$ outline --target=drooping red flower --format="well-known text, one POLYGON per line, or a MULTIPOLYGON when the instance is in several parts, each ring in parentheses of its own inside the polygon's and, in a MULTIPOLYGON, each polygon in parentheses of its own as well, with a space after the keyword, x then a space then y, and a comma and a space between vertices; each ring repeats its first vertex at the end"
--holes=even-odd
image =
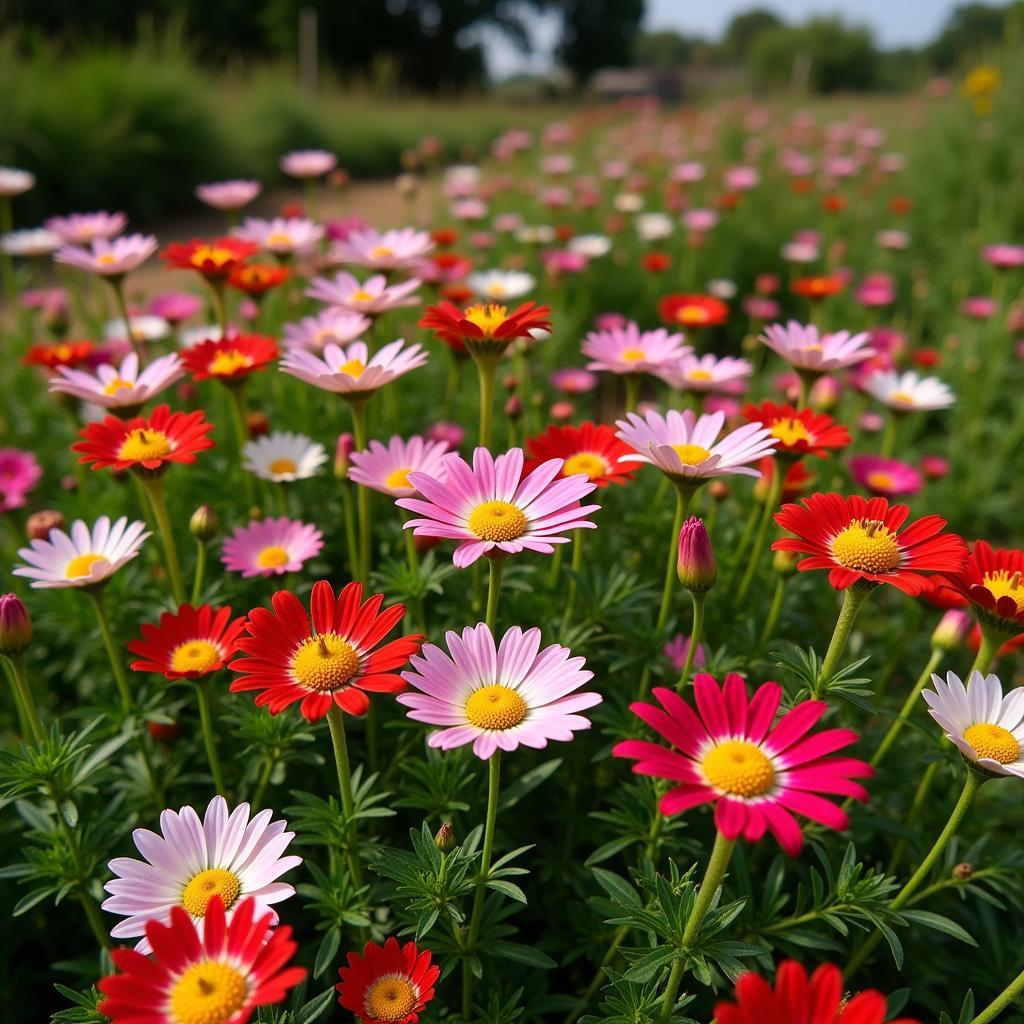
POLYGON ((260 296, 290 279, 292 272, 290 267, 271 264, 243 264, 233 267, 228 276, 228 286, 251 296, 260 296))
POLYGON ((960 572, 969 552, 959 535, 941 532, 948 523, 937 515, 924 516, 900 532, 909 514, 909 508, 904 505, 890 506, 885 498, 846 497, 833 493, 816 493, 799 504, 787 504, 774 517, 778 525, 796 535, 773 542, 772 548, 809 555, 798 563, 798 570, 829 569, 829 582, 837 589, 844 589, 860 581, 891 584, 911 596, 918 596, 929 584, 923 572, 955 573, 960 572))
POLYGON ((583 473, 599 488, 612 483, 623 484, 632 479, 639 468, 638 463, 619 463, 619 456, 635 454, 633 449, 617 437, 615 427, 587 422, 578 427, 570 425, 550 426, 544 433, 526 440, 526 448, 530 457, 523 467, 524 477, 550 459, 563 459, 562 477, 583 473))
POLYGON ((198 452, 214 447, 214 442, 206 436, 213 429, 201 410, 187 413, 170 410, 168 405, 159 405, 147 416, 139 416, 124 420, 112 415, 86 425, 80 433, 81 440, 72 444, 72 450, 82 453, 79 462, 92 465, 94 471, 111 468, 117 471, 129 469, 151 472, 162 471, 171 463, 194 463, 198 452))
POLYGON ((145 623, 140 626, 143 638, 128 642, 127 649, 140 658, 131 664, 132 670, 164 675, 168 680, 201 678, 221 669, 235 650, 235 642, 245 623, 244 617, 231 618, 231 607, 215 609, 207 604, 196 607, 185 603, 175 612, 163 612, 158 624, 145 623))
POLYGON ((263 608, 252 609, 245 624, 246 634, 236 640, 237 649, 248 656, 235 657, 229 667, 241 675, 230 684, 232 692, 259 691, 255 702, 275 715, 299 700, 301 713, 312 722, 325 716, 333 703, 352 715, 361 715, 370 707, 367 692, 398 693, 406 686, 396 671, 421 647, 422 635, 403 636, 374 649, 404 616, 404 605, 394 605, 382 611, 383 595, 374 595, 364 602, 361 584, 352 581, 336 596, 327 580, 315 583, 310 600, 312 627, 305 608, 295 595, 283 590, 272 597, 273 612, 263 608))
POLYGON ((95 349, 93 342, 85 340, 32 345, 22 357, 22 362, 28 365, 35 365, 54 370, 59 366, 75 367, 85 362, 93 353, 95 349))
POLYGON ((759 422, 769 429, 778 441, 775 453, 798 457, 809 455, 825 457, 828 449, 839 449, 851 444, 851 438, 846 428, 834 422, 831 416, 808 409, 798 410, 790 404, 777 405, 770 401, 764 401, 760 405, 748 404, 743 408, 743 415, 749 422, 759 422))
POLYGON ((659 301, 658 310, 661 320, 668 325, 696 328, 717 326, 725 322, 729 314, 729 307, 724 301, 713 296, 698 294, 677 294, 666 296, 659 301))
POLYGON ((183 350, 181 356, 184 366, 196 382, 213 378, 228 382, 236 382, 254 372, 265 368, 280 354, 275 339, 260 335, 236 335, 229 337, 207 340, 183 350))
POLYGON ((196 239, 183 243, 171 243, 160 253, 167 269, 183 269, 196 271, 208 279, 223 279, 248 258, 260 250, 256 243, 230 236, 225 236, 208 241, 196 239))
POLYGON ((795 294, 813 300, 819 300, 836 294, 843 290, 846 285, 841 277, 820 275, 797 278, 791 285, 791 291, 795 294))
MULTIPOLYGON (((811 490, 817 480, 817 475, 810 471, 804 459, 794 462, 788 462, 785 468, 785 474, 780 500, 783 503, 794 500, 811 490)), ((778 462, 773 456, 765 456, 756 464, 762 476, 754 483, 754 495, 757 500, 764 501, 770 493, 778 462)))
POLYGON ((426 1005, 434 996, 434 987, 441 969, 431 963, 432 956, 429 950, 419 951, 412 940, 401 947, 395 937, 389 937, 383 946, 367 941, 362 956, 351 951, 347 955, 348 966, 339 968, 340 983, 336 985, 340 1005, 352 1012, 366 1024, 415 1024, 426 1005))
POLYGON ((971 604, 982 622, 1007 635, 1024 634, 1024 551, 1016 549, 995 549, 983 540, 978 540, 960 571, 943 573, 943 580, 971 604))
POLYGON ((531 331, 537 329, 550 330, 550 308, 531 302, 524 303, 510 313, 506 306, 494 304, 476 304, 462 310, 446 300, 435 306, 428 306, 419 323, 420 327, 434 330, 443 340, 451 337, 460 338, 473 353, 500 354, 514 339, 530 336, 531 331))

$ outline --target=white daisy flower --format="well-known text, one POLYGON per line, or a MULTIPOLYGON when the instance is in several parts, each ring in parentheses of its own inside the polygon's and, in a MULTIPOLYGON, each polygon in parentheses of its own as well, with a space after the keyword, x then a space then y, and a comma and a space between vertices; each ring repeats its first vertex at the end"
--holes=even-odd
POLYGON ((149 314, 129 316, 129 322, 132 335, 132 339, 126 338, 126 327, 124 319, 119 317, 107 321, 103 327, 103 339, 108 342, 122 341, 149 342, 160 340, 169 337, 171 330, 170 322, 161 317, 149 314))
POLYGON ((955 404, 955 396, 950 387, 937 377, 922 377, 914 371, 907 371, 901 374, 894 371, 883 371, 871 375, 864 384, 864 389, 874 398, 890 408, 901 412, 928 411, 946 408, 955 404))
POLYGON ((611 251, 612 245, 611 239, 605 235, 595 234, 576 235, 568 241, 567 247, 570 252, 581 254, 590 259, 598 258, 605 255, 611 251))
POLYGON ((9 255, 26 258, 48 256, 57 250, 62 245, 62 239, 53 232, 44 227, 19 230, 10 232, 0 237, 0 249, 9 255))
POLYGON ((282 431, 268 434, 246 443, 243 448, 243 467, 262 479, 277 482, 289 482, 313 477, 328 458, 325 447, 298 433, 282 431))
POLYGON ((537 281, 532 274, 519 271, 505 271, 498 269, 470 273, 466 280, 467 284, 479 297, 496 300, 512 300, 522 297, 534 289, 537 281))

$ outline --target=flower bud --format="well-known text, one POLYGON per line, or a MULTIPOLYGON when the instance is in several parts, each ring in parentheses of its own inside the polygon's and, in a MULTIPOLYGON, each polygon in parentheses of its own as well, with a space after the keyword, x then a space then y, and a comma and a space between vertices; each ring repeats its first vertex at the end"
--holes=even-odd
POLYGON ((573 403, 566 401, 556 401, 551 406, 549 412, 550 418, 556 422, 566 422, 570 420, 575 413, 575 407, 573 403))
POLYGON ((974 864, 964 862, 958 864, 953 868, 952 873, 953 877, 957 879, 966 881, 972 877, 974 873, 974 864))
POLYGON ((717 578, 717 567, 709 537, 704 522, 698 517, 692 516, 683 524, 679 535, 677 568, 679 579, 684 587, 694 593, 701 594, 711 590, 717 578))
POLYGON ((62 529, 65 525, 65 519, 60 511, 49 509, 33 512, 28 518, 26 524, 26 533, 29 540, 43 540, 47 539, 51 530, 55 528, 62 529))
POLYGON ((506 401, 504 408, 505 415, 509 420, 516 421, 522 416, 523 410, 523 403, 521 398, 517 395, 512 395, 506 401))
POLYGON ((349 433, 343 433, 338 438, 336 446, 334 465, 334 474, 339 479, 347 479, 350 465, 350 456, 355 447, 353 434, 349 433))
POLYGON ((795 572, 798 559, 797 553, 793 552, 780 550, 775 552, 773 558, 773 570, 779 575, 783 577, 789 577, 795 572))
POLYGON ((271 426, 269 418, 263 412, 252 411, 247 413, 245 418, 248 437, 255 439, 267 435, 270 431, 271 426))
POLYGON ((455 835, 450 823, 444 822, 439 828, 435 836, 435 844, 440 852, 447 853, 451 851, 456 845, 455 835))
POLYGON ((182 730, 180 723, 176 722, 158 722, 150 721, 146 723, 148 732, 154 741, 159 743, 168 744, 178 737, 182 730))
POLYGON ((189 529, 193 536, 200 541, 207 542, 213 539, 219 531, 219 519, 213 508, 207 504, 203 504, 196 509, 189 521, 189 529))
POLYGON ((729 486, 725 481, 719 480, 713 480, 708 486, 708 492, 714 501, 721 502, 727 499, 730 495, 731 491, 729 486))
POLYGON ((27 608, 18 596, 11 593, 0 595, 0 654, 8 656, 21 655, 29 646, 33 636, 33 627, 27 608))
POLYGON ((970 616, 965 612, 959 609, 948 609, 933 632, 931 639, 931 644, 933 648, 944 651, 949 651, 957 649, 963 644, 971 629, 972 623, 970 616))

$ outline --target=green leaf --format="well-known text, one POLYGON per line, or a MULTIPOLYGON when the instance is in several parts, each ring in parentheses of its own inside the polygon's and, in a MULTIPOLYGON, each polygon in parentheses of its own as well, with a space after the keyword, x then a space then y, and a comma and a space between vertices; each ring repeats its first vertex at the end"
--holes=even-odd
POLYGON ((954 921, 947 917, 933 912, 917 910, 905 910, 900 913, 907 920, 921 924, 932 929, 946 934, 972 946, 978 946, 977 942, 967 931, 954 921))
POLYGON ((619 875, 602 868, 592 867, 591 870, 596 880, 614 901, 620 905, 632 909, 638 909, 643 905, 640 897, 632 885, 619 875))
POLYGON ((493 940, 487 944, 487 950, 497 956, 519 962, 542 969, 551 969, 558 966, 556 961, 534 947, 502 940, 493 940))
POLYGON ((513 806, 523 797, 531 792, 555 773, 562 764, 562 758, 555 758, 540 765, 527 772, 508 787, 500 797, 499 808, 503 810, 513 806))
POLYGON ((340 929, 333 928, 326 932, 321 942, 316 956, 313 974, 314 978, 318 978, 333 962, 340 944, 340 929))
POLYGON ((486 883, 487 887, 523 904, 527 903, 526 895, 520 887, 512 883, 501 880, 491 879, 486 883))
POLYGON ((335 989, 331 988, 303 1005, 295 1014, 294 1019, 295 1024, 312 1024, 324 1015, 333 1004, 336 997, 335 989))

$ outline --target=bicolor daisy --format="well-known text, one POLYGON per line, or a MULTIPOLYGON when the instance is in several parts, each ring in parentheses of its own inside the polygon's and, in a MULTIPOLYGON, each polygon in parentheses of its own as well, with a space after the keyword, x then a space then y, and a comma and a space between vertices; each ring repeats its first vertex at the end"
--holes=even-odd
POLYGON ((589 478, 598 488, 612 483, 625 484, 634 476, 639 467, 624 464, 620 461, 623 455, 632 454, 633 450, 616 436, 615 429, 608 425, 586 422, 578 427, 571 425, 552 425, 543 434, 526 439, 526 446, 529 457, 524 467, 524 473, 528 474, 550 459, 562 459, 561 476, 566 477, 582 474, 589 478))
POLYGON ((435 246, 429 233, 409 227, 399 229, 380 232, 370 228, 350 231, 345 238, 332 246, 329 256, 332 262, 352 264, 371 269, 387 271, 409 268, 425 257, 435 246))
POLYGON ((370 316, 378 315, 393 309, 418 305, 419 300, 415 293, 421 282, 415 278, 389 285, 385 274, 374 274, 362 283, 352 274, 343 271, 338 273, 331 279, 320 277, 314 278, 304 295, 341 309, 370 316))
POLYGON ((886 498, 911 496, 918 493, 923 485, 923 475, 913 466, 901 460, 870 454, 852 456, 849 461, 849 467, 852 478, 861 487, 867 490, 872 494, 886 498))
POLYGON ((243 468, 262 479, 280 483, 306 479, 316 475, 319 469, 328 459, 326 448, 303 435, 287 431, 277 431, 246 442, 242 450, 243 468))
POLYGON ((412 940, 401 946, 394 937, 389 937, 382 946, 370 941, 365 944, 362 955, 351 951, 347 955, 347 966, 339 968, 340 983, 336 985, 340 1005, 351 1012, 365 1024, 416 1024, 422 1011, 434 995, 434 986, 440 974, 440 967, 431 964, 432 955, 429 950, 420 951, 412 940))
POLYGON ((842 728, 809 733, 829 707, 825 701, 808 700, 795 705, 776 722, 783 689, 775 682, 763 682, 749 700, 745 681, 737 674, 728 675, 721 687, 712 676, 700 672, 694 679, 695 710, 674 690, 655 687, 653 694, 661 706, 640 702, 630 704, 631 711, 672 744, 669 748, 639 738, 622 741, 614 746, 613 755, 635 760, 634 773, 666 779, 676 784, 660 798, 659 807, 664 815, 675 815, 705 804, 713 804, 716 829, 729 841, 741 837, 756 843, 769 830, 787 854, 796 855, 802 847, 802 833, 795 814, 837 831, 845 830, 849 823, 846 812, 819 794, 834 794, 865 801, 868 793, 855 779, 873 775, 868 763, 849 757, 829 756, 857 741, 857 733, 842 728))
POLYGON ((232 620, 230 607, 215 609, 207 604, 196 607, 186 603, 173 612, 164 611, 158 624, 143 623, 140 628, 143 637, 129 642, 126 648, 140 658, 131 664, 132 670, 162 675, 170 681, 181 679, 198 679, 220 670, 233 652, 235 641, 244 623, 243 616, 232 620))
POLYGON ((744 407, 743 414, 748 421, 760 423, 771 432, 776 441, 776 454, 797 457, 809 455, 825 457, 829 449, 840 449, 852 443, 848 430, 843 426, 835 423, 829 415, 808 409, 798 410, 789 403, 778 405, 768 400, 758 405, 749 404, 744 407))
POLYGON ((34 365, 42 367, 46 370, 54 370, 62 366, 77 366, 89 360, 95 352, 95 345, 90 340, 73 340, 51 343, 46 343, 30 346, 20 360, 27 365, 34 365))
POLYGON ((237 529, 224 541, 221 560, 228 570, 238 572, 245 578, 257 576, 280 576, 301 570, 305 562, 317 555, 323 548, 323 534, 315 526, 285 517, 255 520, 237 529))
POLYGON ((215 339, 207 339, 182 351, 183 365, 194 381, 199 382, 209 379, 215 379, 227 384, 237 384, 253 373, 269 366, 279 356, 279 349, 273 338, 267 336, 235 334, 231 336, 215 339))
POLYGON ((718 326, 726 321, 729 315, 729 305, 715 296, 699 294, 678 294, 664 297, 658 302, 658 312, 662 321, 672 326, 694 329, 718 326))
POLYGON ((96 238, 86 246, 63 245, 53 257, 57 262, 106 277, 122 277, 142 264, 156 251, 158 243, 154 236, 135 233, 110 240, 100 237, 96 238))
POLYGON ((444 639, 449 653, 430 643, 410 661, 411 669, 401 676, 416 691, 398 695, 411 720, 441 726, 428 737, 428 746, 449 749, 472 743, 474 755, 485 760, 498 750, 513 751, 520 745, 540 749, 552 740, 570 741, 574 732, 590 728, 591 721, 579 713, 602 702, 600 693, 577 691, 593 678, 582 657, 573 657, 567 648, 553 644, 541 650, 541 630, 511 627, 497 645, 488 625, 481 623, 458 632, 448 631, 444 639))
POLYGON ((929 411, 947 408, 955 403, 955 395, 949 387, 937 377, 923 377, 914 371, 899 373, 895 371, 880 371, 869 376, 863 385, 865 391, 878 401, 897 412, 929 411))
POLYGON ((396 435, 391 437, 387 444, 372 439, 365 450, 351 452, 348 478, 356 483, 396 498, 415 496, 418 492, 410 481, 410 473, 424 473, 438 480, 444 481, 444 468, 443 459, 450 447, 447 441, 426 439, 415 435, 407 441, 396 435))
POLYGON ((194 270, 210 281, 222 281, 237 267, 260 249, 254 242, 226 235, 209 241, 194 239, 184 243, 171 243, 160 253, 167 269, 181 269, 194 270))
POLYGON ((92 373, 58 365, 55 375, 49 380, 49 390, 71 395, 83 401, 112 410, 137 410, 183 377, 185 371, 180 357, 174 353, 158 357, 140 371, 138 355, 129 352, 118 366, 102 364, 92 373))
POLYGON ((587 334, 581 345, 582 353, 590 359, 586 366, 588 370, 625 374, 658 373, 664 368, 679 362, 693 350, 683 342, 682 333, 670 333, 665 327, 643 332, 635 322, 630 321, 621 328, 592 331, 587 334))
POLYGON ((282 371, 321 389, 340 394, 350 402, 367 398, 380 388, 427 362, 427 355, 418 343, 406 346, 404 339, 399 339, 384 346, 371 356, 367 344, 358 340, 345 347, 328 343, 320 355, 302 349, 294 349, 285 353, 279 365, 282 371))
POLYGON ((524 478, 524 452, 516 447, 495 458, 486 448, 478 447, 474 453, 472 467, 456 452, 443 457, 443 478, 416 472, 409 474, 409 482, 423 497, 400 498, 395 504, 417 516, 405 522, 405 528, 414 530, 417 535, 459 541, 452 560, 457 567, 465 568, 484 555, 494 558, 529 550, 547 554, 553 553, 555 544, 569 543, 568 531, 596 526, 586 517, 600 506, 579 504, 581 499, 592 492, 596 485, 583 474, 558 480, 564 460, 550 459, 524 478))
POLYGON ((744 382, 753 372, 753 366, 748 360, 734 357, 720 357, 710 353, 700 356, 688 351, 677 361, 664 366, 657 371, 657 375, 671 387, 685 391, 738 393, 745 388, 744 382))
POLYGON ((758 339, 801 372, 821 374, 852 366, 872 356, 875 351, 870 342, 870 335, 866 332, 851 334, 847 331, 822 334, 814 324, 803 325, 793 319, 786 324, 773 324, 765 327, 758 339))
POLYGON ((944 573, 944 581, 970 603, 982 624, 1008 636, 1024 633, 1024 550, 992 548, 985 540, 978 540, 960 571, 944 573))
POLYGON ((404 617, 404 605, 394 605, 382 610, 384 598, 378 594, 364 600, 361 584, 352 581, 336 595, 328 582, 320 580, 312 588, 309 614, 294 593, 279 591, 272 597, 272 610, 253 608, 246 623, 246 633, 236 641, 239 652, 229 667, 240 676, 231 683, 232 692, 257 691, 256 704, 276 714, 298 701, 301 712, 310 722, 322 719, 333 705, 350 714, 363 715, 369 707, 368 693, 399 693, 406 685, 396 672, 421 648, 422 636, 410 634, 379 645, 404 617))
POLYGON ((473 356, 500 356, 515 339, 531 337, 534 330, 551 330, 550 308, 531 302, 524 303, 510 312, 505 305, 483 304, 472 305, 463 310, 449 302, 442 302, 435 306, 428 306, 418 326, 432 330, 442 339, 453 338, 461 340, 473 356))

